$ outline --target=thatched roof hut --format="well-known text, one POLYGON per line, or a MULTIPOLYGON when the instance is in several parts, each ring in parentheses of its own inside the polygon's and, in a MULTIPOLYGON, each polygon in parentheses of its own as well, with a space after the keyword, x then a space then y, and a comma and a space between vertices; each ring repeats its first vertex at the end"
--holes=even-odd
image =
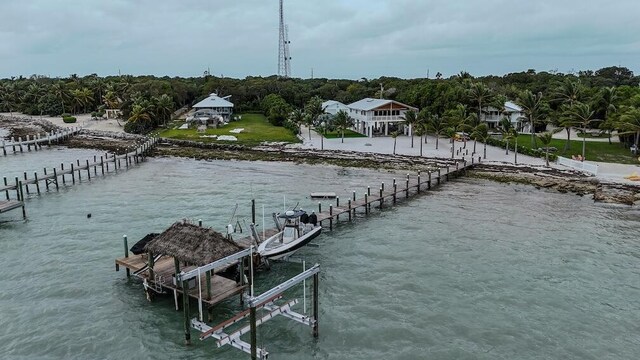
POLYGON ((244 249, 221 234, 210 228, 199 227, 186 221, 174 223, 172 226, 149 242, 145 248, 147 251, 157 255, 161 254, 171 256, 182 262, 198 266, 202 266, 231 255, 243 250, 244 249))

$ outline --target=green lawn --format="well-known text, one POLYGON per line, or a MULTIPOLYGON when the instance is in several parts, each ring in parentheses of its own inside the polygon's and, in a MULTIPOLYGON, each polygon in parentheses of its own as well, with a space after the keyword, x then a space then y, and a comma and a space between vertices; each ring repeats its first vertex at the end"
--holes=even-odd
POLYGON ((291 131, 283 127, 278 127, 269 123, 263 115, 259 114, 242 114, 242 120, 238 121, 234 121, 222 127, 214 129, 207 129, 205 133, 198 133, 196 129, 187 129, 183 130, 175 129, 168 129, 159 132, 159 136, 167 138, 205 142, 211 142, 248 145, 257 145, 263 142, 281 142, 296 143, 301 141, 291 131), (220 141, 213 138, 200 137, 204 135, 228 135, 237 137, 238 141, 220 141), (230 130, 241 128, 245 129, 239 134, 230 133, 230 130))
MULTIPOLYGON (((624 147, 621 143, 595 142, 586 141, 586 145, 585 156, 586 160, 604 162, 631 164, 639 164, 637 156, 633 156, 629 149, 624 147)), ((558 149, 554 154, 569 158, 573 155, 582 154, 582 140, 571 140, 571 145, 568 151, 564 151, 566 140, 559 139, 553 139, 550 146, 558 149)), ((527 134, 518 135, 518 145, 531 148, 531 136, 527 134)), ((537 140, 537 148, 543 147, 538 138, 537 140)))
MULTIPOLYGON (((361 134, 357 132, 350 130, 346 130, 344 133, 344 137, 347 138, 355 138, 366 137, 366 135, 361 134)), ((324 137, 328 139, 339 138, 343 137, 340 131, 329 131, 325 133, 324 132, 324 137)))

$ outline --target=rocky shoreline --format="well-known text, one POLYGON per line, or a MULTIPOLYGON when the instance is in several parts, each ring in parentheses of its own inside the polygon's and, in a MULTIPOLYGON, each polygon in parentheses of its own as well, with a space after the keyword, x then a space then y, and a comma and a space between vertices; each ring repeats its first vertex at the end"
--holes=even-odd
MULTIPOLYGON (((326 164, 347 167, 382 169, 397 171, 425 172, 448 166, 455 167, 460 160, 399 155, 382 154, 365 152, 303 149, 284 145, 266 145, 251 147, 233 144, 204 143, 182 140, 164 139, 153 151, 154 156, 173 156, 203 160, 279 161, 312 164, 326 164)), ((502 163, 479 163, 467 172, 467 176, 501 182, 525 184, 531 185, 539 189, 552 189, 562 193, 572 193, 581 196, 591 196, 596 202, 632 205, 640 200, 640 185, 603 182, 579 172, 539 166, 517 165, 502 163)), ((85 130, 63 144, 71 148, 89 148, 121 154, 133 149, 146 140, 145 136, 122 133, 89 130, 85 130)), ((60 128, 45 120, 0 117, 0 127, 8 129, 10 136, 21 136, 43 134, 60 128)))

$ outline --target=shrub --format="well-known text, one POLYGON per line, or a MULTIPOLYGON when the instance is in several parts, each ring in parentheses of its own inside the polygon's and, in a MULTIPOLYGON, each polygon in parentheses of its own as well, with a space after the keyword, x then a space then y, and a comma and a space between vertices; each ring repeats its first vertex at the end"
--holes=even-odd
MULTIPOLYGON (((517 148, 517 152, 522 154, 531 156, 545 158, 545 151, 538 149, 532 149, 518 144, 517 148)), ((487 144, 490 145, 500 147, 504 149, 506 142, 501 139, 491 138, 487 138, 487 144)), ((549 161, 553 161, 557 160, 557 155, 550 152, 549 155, 549 161)), ((510 149, 513 149, 513 142, 509 142, 510 149)))
POLYGON ((66 123, 76 123, 77 120, 76 117, 70 116, 63 116, 63 122, 66 123))

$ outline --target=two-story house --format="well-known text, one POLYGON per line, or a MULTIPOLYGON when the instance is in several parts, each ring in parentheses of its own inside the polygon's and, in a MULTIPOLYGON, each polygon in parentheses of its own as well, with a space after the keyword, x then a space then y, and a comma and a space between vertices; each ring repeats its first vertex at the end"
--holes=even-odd
POLYGON ((409 136, 413 130, 408 126, 404 126, 404 115, 409 109, 418 112, 417 108, 392 100, 366 98, 359 101, 346 105, 349 109, 348 113, 355 121, 354 128, 356 131, 371 137, 375 135, 388 135, 394 131, 400 131, 409 136))

